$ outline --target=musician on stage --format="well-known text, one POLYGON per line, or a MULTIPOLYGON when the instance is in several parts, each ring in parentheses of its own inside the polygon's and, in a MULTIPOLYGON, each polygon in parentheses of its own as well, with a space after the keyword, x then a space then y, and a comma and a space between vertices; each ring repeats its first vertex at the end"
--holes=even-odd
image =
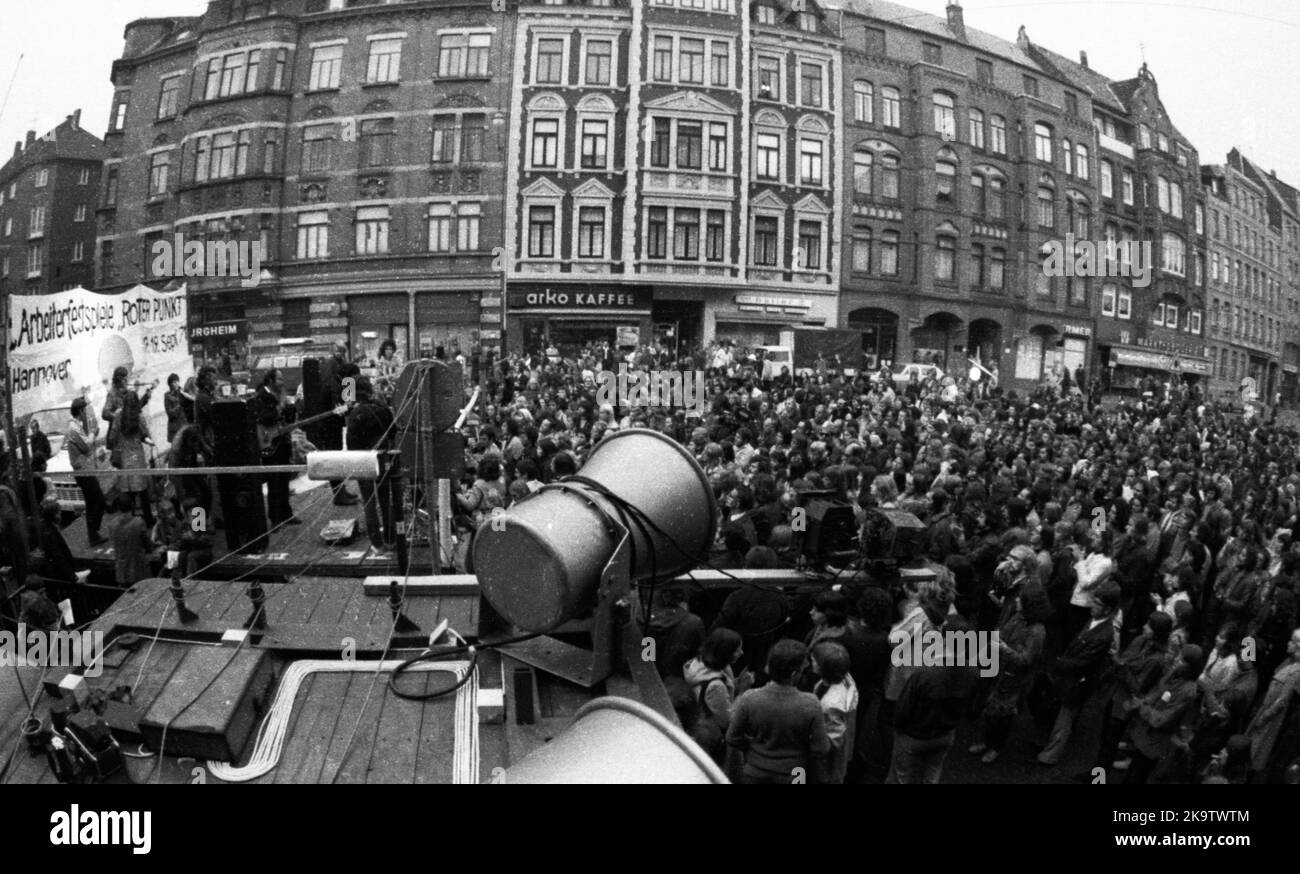
MULTIPOLYGON (((110 387, 101 413, 102 419, 110 423, 106 440, 110 447, 117 441, 114 432, 113 423, 122 406, 126 394, 132 387, 128 385, 129 371, 126 366, 118 366, 113 373, 110 387)), ((153 390, 152 386, 147 388, 140 397, 141 409, 147 407, 153 390)), ((141 383, 136 383, 135 387, 139 387, 141 383)))
MULTIPOLYGON (((285 429, 287 412, 292 416, 293 404, 284 398, 284 385, 280 370, 273 368, 265 373, 255 394, 248 402, 256 424, 274 435, 261 452, 262 465, 290 465, 292 454, 290 434, 285 429)), ((268 514, 272 527, 284 524, 300 524, 301 520, 294 516, 290 500, 290 484, 293 478, 291 474, 273 473, 266 475, 268 514)))
MULTIPOLYGON (((356 379, 356 403, 347 415, 347 442, 350 450, 386 450, 392 448, 393 413, 387 405, 376 399, 373 385, 369 377, 361 376, 356 379)), ((359 486, 363 502, 367 530, 375 553, 383 553, 392 547, 396 537, 393 523, 395 503, 401 499, 396 477, 390 475, 390 469, 386 463, 381 477, 376 483, 360 479, 359 486)))
MULTIPOLYGON (((344 369, 349 365, 347 343, 337 341, 333 346, 331 357, 322 361, 320 373, 321 388, 319 401, 321 409, 335 407, 343 402, 344 369)), ((317 448, 323 450, 343 450, 343 421, 337 417, 328 417, 318 430, 317 448)), ((347 490, 345 481, 330 481, 334 504, 338 506, 354 505, 360 502, 360 498, 347 490)))

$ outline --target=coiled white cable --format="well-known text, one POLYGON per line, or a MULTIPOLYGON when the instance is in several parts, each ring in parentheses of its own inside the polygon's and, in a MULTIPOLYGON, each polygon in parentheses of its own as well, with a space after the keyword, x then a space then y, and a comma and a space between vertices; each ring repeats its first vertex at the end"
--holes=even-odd
MULTIPOLYGON (((291 717, 298 692, 304 680, 317 673, 381 672, 394 670, 402 660, 386 660, 377 665, 374 661, 299 660, 291 663, 282 676, 271 708, 259 729, 253 752, 247 764, 237 767, 225 762, 209 761, 207 767, 211 775, 226 782, 246 782, 265 775, 278 765, 289 730, 291 717)), ((456 693, 454 723, 453 784, 477 783, 479 766, 477 698, 478 678, 477 671, 456 693)), ((469 661, 421 662, 408 667, 408 671, 440 671, 454 674, 459 682, 470 668, 469 661)))

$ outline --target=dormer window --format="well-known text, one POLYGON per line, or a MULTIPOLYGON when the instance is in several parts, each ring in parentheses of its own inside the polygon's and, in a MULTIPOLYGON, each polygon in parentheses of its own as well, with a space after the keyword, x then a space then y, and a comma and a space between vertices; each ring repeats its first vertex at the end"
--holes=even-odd
POLYGON ((777 11, 776 7, 765 4, 760 4, 756 10, 758 23, 768 25, 775 25, 777 22, 777 11))

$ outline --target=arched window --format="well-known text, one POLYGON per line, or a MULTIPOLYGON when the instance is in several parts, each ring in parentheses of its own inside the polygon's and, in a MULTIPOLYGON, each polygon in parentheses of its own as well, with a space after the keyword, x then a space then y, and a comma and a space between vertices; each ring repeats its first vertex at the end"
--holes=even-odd
POLYGON ((1090 173, 1090 153, 1087 145, 1080 143, 1076 145, 1075 173, 1078 178, 1085 180, 1089 179, 1090 173))
POLYGON ((1006 121, 1001 115, 993 115, 990 120, 991 146, 991 151, 996 154, 1004 155, 1007 153, 1006 132, 1006 121))
POLYGON ((1039 226, 1045 228, 1054 228, 1054 192, 1050 187, 1042 186, 1037 189, 1038 221, 1039 226))
POLYGON ((863 80, 856 80, 853 87, 854 93, 854 117, 857 122, 866 123, 873 123, 873 99, 874 95, 872 82, 863 80))
POLYGON ((987 216, 992 219, 1003 219, 1005 215, 1005 180, 991 176, 988 180, 987 216))
POLYGON ((1171 196, 1170 193, 1170 182, 1162 176, 1157 178, 1157 192, 1159 209, 1167 215, 1170 211, 1171 196))
POLYGON ((949 141, 955 140, 956 136, 955 115, 955 101, 953 96, 944 92, 934 92, 933 99, 935 132, 939 134, 942 139, 949 141))
POLYGON ((1070 139, 1063 139, 1062 145, 1063 167, 1064 172, 1068 175, 1072 175, 1073 171, 1072 160, 1073 156, 1072 145, 1070 139))
POLYGON ((854 189, 857 194, 872 195, 872 178, 873 154, 865 149, 857 149, 854 153, 854 189))
POLYGON ((1053 163, 1053 130, 1048 124, 1038 123, 1034 125, 1035 143, 1035 155, 1038 160, 1049 164, 1053 163))
POLYGON ((971 184, 972 202, 971 207, 974 214, 979 215, 985 215, 987 211, 986 189, 984 177, 978 173, 971 174, 971 184))
POLYGON ((890 230, 882 231, 879 252, 879 272, 883 275, 897 275, 899 271, 899 232, 890 230))
POLYGON ((1090 203, 1080 197, 1070 197, 1069 204, 1071 214, 1070 229, 1078 241, 1086 240, 1090 237, 1091 231, 1090 223, 1091 217, 1090 203))
POLYGON ((881 168, 880 173, 880 195, 885 198, 897 199, 899 195, 899 174, 900 160, 898 156, 886 154, 881 156, 880 161, 881 168))
POLYGON ((1184 276, 1186 271, 1186 247, 1182 238, 1171 232, 1165 232, 1162 238, 1162 270, 1180 276, 1184 276))
POLYGON ((1005 273, 1006 251, 1002 248, 995 247, 991 250, 988 268, 988 288, 999 291, 1005 288, 1005 273))
POLYGON ((901 128, 901 95, 897 88, 887 86, 881 88, 882 104, 882 125, 891 128, 901 128))
POLYGON ((936 190, 936 201, 941 204, 951 205, 955 203, 956 196, 955 191, 955 183, 957 171, 957 165, 947 160, 937 160, 935 166, 936 190))
POLYGON ((955 260, 956 238, 945 234, 941 234, 936 237, 936 247, 934 253, 934 273, 936 281, 952 281, 955 276, 955 260))
POLYGON ((969 141, 971 146, 978 149, 985 149, 985 118, 984 114, 981 110, 973 108, 969 110, 969 141))

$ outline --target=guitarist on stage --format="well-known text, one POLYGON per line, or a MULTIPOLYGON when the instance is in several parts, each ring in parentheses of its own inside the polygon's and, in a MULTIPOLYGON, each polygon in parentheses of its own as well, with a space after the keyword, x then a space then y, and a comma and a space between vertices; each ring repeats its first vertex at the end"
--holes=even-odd
MULTIPOLYGON (((294 409, 292 403, 285 400, 283 379, 279 370, 273 368, 265 373, 255 394, 248 402, 255 421, 259 427, 271 430, 282 430, 287 423, 286 413, 292 417, 294 409)), ((294 516, 290 500, 290 484, 293 478, 291 474, 269 474, 264 477, 267 484, 268 516, 273 527, 284 523, 300 524, 301 520, 294 516)), ((283 465, 291 463, 292 451, 290 434, 286 431, 275 436, 261 452, 262 465, 283 465)))

